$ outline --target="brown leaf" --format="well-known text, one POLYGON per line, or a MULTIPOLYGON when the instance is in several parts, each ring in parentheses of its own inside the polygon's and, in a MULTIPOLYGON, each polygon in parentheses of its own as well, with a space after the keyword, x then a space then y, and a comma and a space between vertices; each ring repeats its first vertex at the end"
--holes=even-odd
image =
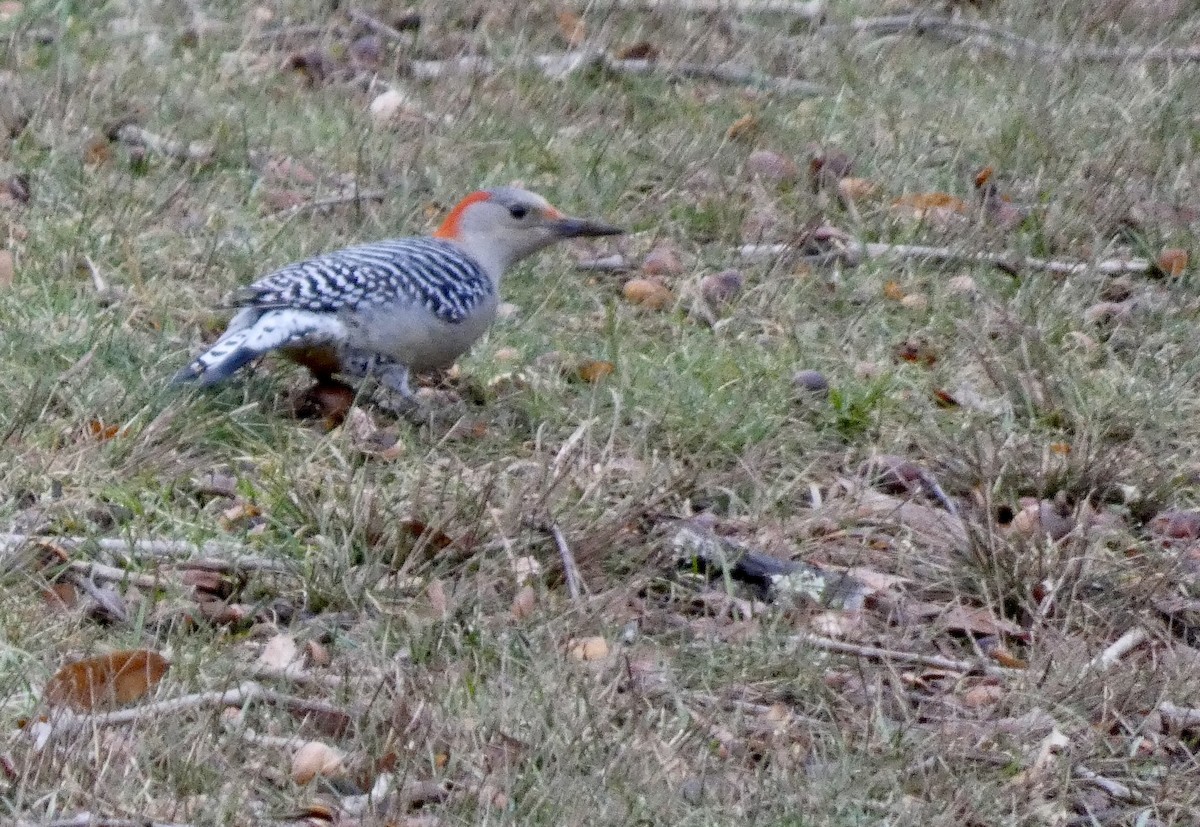
POLYGON ((641 268, 644 273, 653 276, 671 276, 683 274, 684 268, 678 255, 671 245, 661 244, 650 251, 643 260, 641 268))
POLYGON ((1188 265, 1188 252, 1181 248, 1166 248, 1161 251, 1156 262, 1158 270, 1169 277, 1179 277, 1184 273, 1188 265))
POLYGON ((926 220, 936 223, 944 223, 953 218, 969 214, 971 208, 965 202, 954 196, 940 192, 930 192, 907 195, 895 200, 891 206, 894 211, 917 220, 926 220))
POLYGON ((226 531, 234 531, 248 528, 250 524, 262 515, 261 509, 254 504, 244 500, 240 500, 222 511, 218 519, 219 525, 226 531))
POLYGON ((586 39, 586 28, 582 19, 569 9, 561 8, 556 12, 556 20, 560 35, 571 48, 578 48, 586 39))
POLYGON ((293 415, 299 420, 320 419, 328 431, 345 423, 355 398, 355 391, 351 386, 338 381, 328 380, 318 382, 295 396, 292 402, 293 415))
POLYGON ((627 281, 623 288, 623 295, 630 303, 642 306, 652 310, 663 310, 673 304, 674 296, 670 290, 656 280, 641 278, 635 278, 627 281))
POLYGON ((433 549, 439 551, 448 547, 454 543, 454 539, 442 531, 433 529, 426 523, 416 519, 407 519, 401 521, 399 525, 402 532, 416 540, 426 540, 433 549))
POLYGON ((91 139, 84 147, 83 158, 85 164, 89 166, 100 166, 108 163, 112 157, 112 149, 110 141, 106 137, 98 136, 91 139))
POLYGON ((657 59, 660 54, 659 48, 649 41, 645 40, 640 40, 628 46, 620 48, 616 52, 616 57, 621 60, 645 60, 652 61, 657 59))
POLYGON ((809 147, 810 158, 809 165, 810 182, 813 192, 817 192, 834 187, 843 179, 848 177, 852 171, 854 163, 850 155, 843 151, 836 149, 826 149, 815 145, 809 147))
POLYGON ((66 664, 47 683, 43 695, 44 701, 53 706, 68 706, 80 712, 101 708, 128 704, 144 696, 158 684, 169 668, 168 660, 152 650, 127 650, 85 659, 66 664))
POLYGON ((65 582, 53 583, 42 592, 43 599, 49 608, 56 611, 70 608, 78 602, 79 596, 78 592, 72 584, 65 582))
POLYGON ((757 116, 752 113, 747 113, 733 122, 726 130, 725 137, 730 140, 735 140, 748 137, 752 135, 758 130, 759 124, 759 120, 757 116))
POLYGON ((117 425, 107 425, 102 420, 94 419, 87 422, 87 428, 89 435, 99 441, 105 441, 110 440, 118 436, 124 436, 126 431, 117 425))
POLYGON ((889 280, 884 284, 883 293, 886 298, 893 301, 900 301, 905 297, 906 293, 902 285, 897 280, 889 280))
POLYGON ((307 85, 313 86, 319 85, 332 76, 337 67, 336 61, 327 53, 319 49, 315 49, 294 53, 287 58, 284 65, 285 69, 299 72, 304 78, 307 85))
POLYGON ((575 376, 578 380, 590 384, 596 384, 612 374, 615 370, 615 365, 611 362, 604 360, 589 359, 580 363, 575 371, 575 376))

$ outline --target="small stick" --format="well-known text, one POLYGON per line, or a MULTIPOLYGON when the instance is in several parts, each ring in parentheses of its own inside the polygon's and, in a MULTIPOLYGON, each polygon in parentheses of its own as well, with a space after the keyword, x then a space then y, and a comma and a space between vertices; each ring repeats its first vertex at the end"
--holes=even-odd
POLYGON ((583 585, 576 561, 563 533, 557 523, 550 523, 547 527, 553 538, 563 564, 566 583, 572 600, 577 602, 581 599, 583 585))
MULTIPOLYGON (((1092 263, 1080 261, 1038 259, 1034 258, 1015 259, 1003 254, 957 250, 947 247, 850 242, 838 256, 848 263, 857 265, 863 257, 927 258, 941 261, 987 263, 1012 271, 1023 268, 1069 275, 1093 271, 1104 274, 1145 273, 1153 270, 1156 264, 1146 259, 1110 259, 1092 263)), ((743 258, 758 259, 780 256, 792 249, 789 244, 751 244, 741 246, 738 251, 743 258)))
POLYGON ((193 562, 221 570, 238 569, 247 569, 280 573, 290 573, 292 568, 279 561, 255 556, 235 557, 245 549, 237 544, 210 541, 200 544, 174 540, 129 540, 118 538, 96 538, 0 533, 0 554, 9 553, 29 543, 38 543, 61 548, 69 552, 93 544, 101 550, 110 553, 167 558, 182 558, 187 562, 193 562), (225 555, 221 558, 194 560, 197 555, 225 555))
POLYGON ((71 817, 47 822, 37 822, 17 821, 18 827, 49 827, 191 827, 191 824, 158 822, 143 818, 129 819, 95 815, 85 811, 71 817))
POLYGON ((272 214, 274 216, 291 216, 302 212, 323 210, 342 205, 360 203, 366 201, 383 201, 388 194, 386 190, 364 190, 345 195, 329 197, 287 207, 272 214))
POLYGON ((38 733, 39 746, 57 737, 77 732, 89 727, 119 726, 138 722, 150 717, 198 708, 235 706, 242 707, 263 696, 263 686, 253 682, 246 682, 237 687, 223 692, 217 691, 201 692, 111 712, 96 714, 79 714, 63 710, 54 713, 46 725, 48 729, 38 733))
POLYGON ((632 269, 631 265, 620 253, 608 256, 580 261, 574 266, 576 270, 587 272, 604 272, 623 273, 632 269))
POLYGON ((1182 730, 1200 727, 1200 708, 1179 706, 1169 701, 1163 701, 1158 705, 1157 709, 1164 722, 1173 728, 1182 730))
POLYGON ((1200 49, 1185 47, 1144 47, 1126 48, 1085 46, 1081 47, 1041 42, 1018 34, 1010 30, 979 23, 916 14, 857 19, 848 24, 834 24, 821 27, 821 34, 841 32, 860 33, 933 35, 959 43, 973 36, 984 39, 981 45, 1010 57, 1032 57, 1046 63, 1092 62, 1101 63, 1142 62, 1174 62, 1183 63, 1200 61, 1200 49))
POLYGON ((150 152, 181 161, 187 161, 203 164, 212 163, 215 151, 211 145, 197 141, 185 142, 160 136, 134 124, 125 124, 115 131, 114 139, 128 145, 141 147, 150 152))
POLYGON ((1083 765, 1076 765, 1072 771, 1076 777, 1099 788, 1112 797, 1122 800, 1138 802, 1144 800, 1143 796, 1126 785, 1098 774, 1083 765))
POLYGON ((955 660, 948 658, 849 643, 810 634, 801 634, 790 637, 790 641, 798 645, 805 645, 832 652, 856 655, 874 660, 906 662, 949 671, 966 673, 979 672, 991 676, 1006 677, 1019 674, 1019 670, 968 661, 955 660))
POLYGON ((121 568, 93 561, 73 561, 68 564, 69 570, 86 576, 91 579, 112 582, 126 583, 144 589, 157 589, 163 585, 162 578, 152 575, 134 573, 121 568))
POLYGON ((347 15, 351 21, 367 29, 374 34, 406 45, 412 43, 415 38, 411 34, 403 32, 379 20, 366 12, 356 9, 349 9, 347 15))
POLYGON ((102 295, 108 292, 108 284, 101 273, 99 269, 90 256, 85 255, 84 260, 89 270, 96 292, 102 295))
POLYGON ((616 10, 646 12, 686 12, 702 14, 719 13, 753 14, 762 13, 780 14, 804 20, 818 21, 824 16, 827 4, 825 0, 732 0, 611 0, 603 3, 587 3, 589 8, 604 8, 616 10))
POLYGON ((299 25, 286 26, 264 30, 250 35, 250 42, 266 43, 294 38, 308 38, 319 37, 329 32, 329 27, 323 24, 303 24, 299 25))
POLYGON ((1144 627, 1134 627, 1125 633, 1088 664, 1085 669, 1093 668, 1099 670, 1106 670, 1115 664, 1131 651, 1149 638, 1149 632, 1144 627))

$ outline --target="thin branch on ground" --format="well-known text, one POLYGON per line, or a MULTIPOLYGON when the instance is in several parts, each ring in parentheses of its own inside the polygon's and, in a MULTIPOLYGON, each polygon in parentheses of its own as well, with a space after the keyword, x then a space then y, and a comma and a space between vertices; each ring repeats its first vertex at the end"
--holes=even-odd
POLYGON ((136 556, 191 559, 202 555, 223 555, 212 562, 218 565, 235 565, 274 571, 285 572, 291 570, 278 561, 250 556, 239 558, 234 556, 246 549, 238 544, 213 541, 198 544, 186 541, 157 539, 145 540, 129 540, 121 538, 92 538, 73 536, 37 535, 10 533, 0 533, 0 553, 6 552, 28 543, 39 543, 72 551, 82 547, 94 546, 105 552, 130 554, 136 556))
POLYGON ((797 646, 806 646, 841 654, 849 654, 874 660, 910 663, 948 671, 967 673, 980 673, 991 676, 1002 677, 1010 677, 1021 673, 1017 670, 978 662, 960 660, 871 646, 850 643, 810 634, 801 634, 790 637, 790 641, 797 646))
POLYGON ((407 46, 415 41, 415 35, 401 31, 369 14, 359 9, 350 9, 346 12, 350 21, 361 26, 376 35, 407 46))
POLYGON ((607 2, 590 2, 586 4, 590 10, 614 10, 640 12, 696 13, 701 14, 723 13, 740 14, 778 14, 802 20, 819 21, 824 17, 827 7, 827 0, 607 0, 607 2))
POLYGON ((853 33, 930 35, 957 44, 969 42, 1011 58, 1032 58, 1051 64, 1078 62, 1107 63, 1146 62, 1173 62, 1177 63, 1200 62, 1200 48, 1183 47, 1143 46, 1127 48, 1071 45, 1042 42, 1003 28, 975 22, 917 13, 913 14, 858 19, 846 24, 832 24, 820 27, 819 31, 822 35, 841 32, 853 33))
POLYGON ((1143 796, 1126 785, 1103 776, 1082 765, 1076 765, 1072 771, 1076 777, 1102 790, 1110 796, 1121 800, 1138 802, 1144 800, 1143 796))
POLYGON ((249 35, 250 42, 264 44, 287 40, 295 38, 311 38, 320 37, 331 31, 329 26, 325 24, 301 24, 268 29, 249 35))
POLYGON ((21 821, 16 822, 17 827, 192 827, 189 823, 159 822, 144 818, 122 818, 97 815, 87 812, 82 812, 68 818, 37 822, 21 821))
POLYGON ((1105 670, 1119 662, 1124 656, 1147 640, 1150 633, 1143 627, 1135 627, 1129 630, 1104 650, 1101 654, 1091 661, 1085 669, 1105 670))
POLYGON ((264 696, 263 686, 253 682, 246 682, 235 688, 224 691, 201 692, 106 713, 90 714, 81 714, 63 710, 55 712, 47 722, 35 724, 30 727, 36 737, 39 748, 54 739, 90 728, 121 726, 139 722, 148 718, 206 707, 241 707, 264 696))
POLYGON ((125 583, 143 589, 156 589, 162 587, 163 579, 158 576, 131 572, 125 569, 93 561, 71 561, 68 565, 69 570, 91 579, 99 581, 125 583))
POLYGON ((214 160, 215 150, 210 144, 198 141, 186 142, 164 137, 151 132, 135 124, 128 123, 120 126, 109 137, 128 146, 140 147, 148 152, 180 161, 192 162, 203 165, 209 164, 214 160))
POLYGON ((388 190, 363 190, 342 195, 328 197, 290 206, 272 213, 272 217, 289 217, 304 212, 317 211, 345 205, 361 203, 367 201, 383 201, 388 194, 388 190))
POLYGON ((581 599, 584 586, 572 551, 559 525, 552 522, 546 528, 553 538, 563 565, 566 584, 572 600, 577 602, 581 599))
POLYGON ((1163 721, 1168 727, 1178 730, 1200 728, 1200 708, 1180 706, 1168 701, 1163 701, 1158 705, 1157 710, 1163 721))
POLYGON ((619 254, 615 254, 607 256, 576 262, 575 269, 584 272, 599 272, 622 273, 628 272, 634 269, 632 264, 623 256, 619 254))
POLYGON ((417 79, 432 80, 461 75, 491 75, 505 68, 535 68, 552 79, 562 79, 579 72, 598 71, 621 75, 643 76, 654 74, 715 82, 732 85, 746 85, 799 96, 813 96, 827 94, 829 90, 823 85, 793 78, 770 75, 737 65, 708 65, 640 59, 618 59, 600 51, 581 50, 572 52, 538 55, 529 60, 508 64, 501 64, 479 56, 466 56, 447 60, 413 61, 409 66, 410 73, 417 79))
MULTIPOLYGON (((838 260, 855 267, 866 258, 930 259, 938 261, 992 264, 1009 272, 1018 272, 1022 270, 1035 270, 1067 275, 1093 272, 1108 275, 1127 273, 1145 273, 1153 271, 1157 265, 1146 259, 1108 259, 1090 263, 1081 261, 1040 259, 1031 257, 1015 258, 1007 254, 973 251, 944 247, 854 242, 847 243, 844 249, 820 255, 823 261, 838 260)), ((738 251, 741 258, 760 259, 782 256, 794 249, 790 244, 750 244, 741 246, 738 251)))

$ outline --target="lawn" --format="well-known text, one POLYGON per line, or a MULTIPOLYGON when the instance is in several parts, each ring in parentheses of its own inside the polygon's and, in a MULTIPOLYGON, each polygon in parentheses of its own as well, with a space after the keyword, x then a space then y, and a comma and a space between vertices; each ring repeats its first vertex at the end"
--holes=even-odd
POLYGON ((1200 220, 1199 17, 1187 2, 866 3, 698 2, 353 4, 30 0, 0 3, 0 533, 0 790, 0 822, 27 825, 387 824, 1158 825, 1200 823, 1200 482, 1195 258, 1200 220), (303 370, 271 356, 217 389, 181 390, 168 381, 228 320, 222 297, 276 266, 361 241, 429 232, 463 195, 507 183, 536 190, 565 212, 620 224, 626 235, 559 245, 508 274, 498 323, 449 373, 422 378, 422 411, 399 418, 365 385, 349 409, 313 395, 303 370))

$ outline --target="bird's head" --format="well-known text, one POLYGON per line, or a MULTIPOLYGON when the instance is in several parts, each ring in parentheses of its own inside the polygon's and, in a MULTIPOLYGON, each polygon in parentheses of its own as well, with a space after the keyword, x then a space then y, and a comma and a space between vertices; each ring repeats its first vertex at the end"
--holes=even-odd
POLYGON ((434 233, 436 237, 457 243, 489 269, 495 268, 497 273, 519 260, 557 241, 579 237, 604 236, 623 233, 621 229, 600 221, 566 216, 538 194, 514 187, 500 187, 472 193, 457 204, 434 233))

